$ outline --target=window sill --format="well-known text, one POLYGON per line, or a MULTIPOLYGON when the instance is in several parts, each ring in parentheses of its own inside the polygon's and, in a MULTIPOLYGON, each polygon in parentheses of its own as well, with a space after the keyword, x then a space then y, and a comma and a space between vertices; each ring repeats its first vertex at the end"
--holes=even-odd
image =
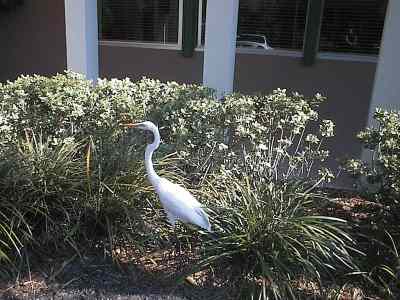
POLYGON ((130 47, 143 48, 156 49, 177 50, 181 50, 181 46, 178 44, 164 44, 160 43, 142 42, 125 41, 107 40, 99 40, 99 45, 103 46, 124 47, 130 47))
MULTIPOLYGON (((102 46, 125 47, 129 47, 144 48, 155 49, 176 50, 180 50, 183 48, 177 44, 166 44, 158 43, 140 42, 122 41, 100 40, 98 44, 102 46)), ((378 63, 378 56, 346 53, 324 52, 319 52, 317 56, 318 60, 333 60, 342 61, 357 62, 378 63)), ((236 53, 241 54, 266 55, 275 56, 280 56, 298 58, 304 57, 302 51, 296 50, 273 49, 269 50, 238 47, 236 49, 236 53)), ((205 47, 197 47, 195 51, 203 52, 205 47)))
MULTIPOLYGON (((303 56, 302 52, 298 50, 294 50, 274 49, 266 50, 262 49, 258 49, 241 47, 237 47, 236 49, 236 53, 239 54, 247 54, 262 55, 283 56, 293 57, 300 58, 303 56)), ((194 50, 201 52, 204 52, 204 47, 198 47, 194 50)))
MULTIPOLYGON (((378 63, 378 56, 373 55, 369 55, 346 53, 324 52, 319 52, 317 56, 318 60, 331 60, 344 61, 359 62, 378 63)), ((295 50, 273 49, 269 50, 259 49, 255 49, 240 47, 236 48, 236 53, 241 54, 267 55, 276 56, 281 56, 297 58, 303 58, 303 52, 299 50, 295 50)), ((194 50, 201 52, 204 52, 204 47, 198 47, 194 50)))
POLYGON ((377 63, 378 61, 378 56, 376 55, 357 54, 349 53, 345 53, 325 52, 319 52, 317 56, 318 59, 325 60, 332 60, 345 61, 358 62, 362 62, 377 63))

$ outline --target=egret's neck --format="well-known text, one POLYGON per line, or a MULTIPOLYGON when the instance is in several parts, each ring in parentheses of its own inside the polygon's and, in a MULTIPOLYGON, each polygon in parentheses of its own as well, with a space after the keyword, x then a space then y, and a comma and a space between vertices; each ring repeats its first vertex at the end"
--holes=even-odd
POLYGON ((159 147, 160 141, 160 135, 158 131, 157 129, 157 131, 153 131, 154 139, 153 143, 148 145, 147 145, 145 153, 145 166, 149 181, 150 181, 153 186, 157 183, 159 178, 154 169, 152 161, 152 155, 155 150, 159 147))

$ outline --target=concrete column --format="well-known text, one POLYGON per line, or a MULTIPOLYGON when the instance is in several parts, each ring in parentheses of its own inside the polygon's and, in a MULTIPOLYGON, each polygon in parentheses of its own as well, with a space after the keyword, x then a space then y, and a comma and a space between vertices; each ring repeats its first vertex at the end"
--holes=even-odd
POLYGON ((65 6, 66 45, 67 51, 67 68, 72 71, 84 74, 89 80, 97 81, 99 68, 98 63, 98 33, 97 10, 97 0, 64 0, 65 6))
POLYGON ((400 0, 389 0, 386 15, 384 30, 381 45, 379 59, 375 76, 375 79, 369 115, 368 126, 373 125, 373 113, 377 107, 392 110, 400 110, 400 61, 399 57, 400 49, 400 0))
POLYGON ((218 96, 221 97, 225 94, 231 92, 233 88, 235 62, 237 29, 239 0, 209 0, 207 3, 206 20, 205 41, 204 57, 203 78, 203 85, 217 90, 218 96))

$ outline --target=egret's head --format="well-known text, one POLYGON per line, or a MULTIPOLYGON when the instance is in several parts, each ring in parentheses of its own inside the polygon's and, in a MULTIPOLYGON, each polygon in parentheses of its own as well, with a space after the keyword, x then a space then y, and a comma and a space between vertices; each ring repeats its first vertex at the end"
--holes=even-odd
POLYGON ((147 131, 150 131, 154 133, 159 131, 158 130, 157 126, 153 123, 149 121, 145 121, 145 122, 136 123, 132 123, 124 124, 125 127, 130 128, 135 128, 147 131))

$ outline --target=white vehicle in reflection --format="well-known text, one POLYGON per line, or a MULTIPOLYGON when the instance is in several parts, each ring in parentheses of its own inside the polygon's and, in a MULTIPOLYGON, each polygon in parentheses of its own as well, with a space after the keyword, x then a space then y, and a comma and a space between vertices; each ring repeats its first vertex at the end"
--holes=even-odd
POLYGON ((256 48, 260 49, 271 50, 273 49, 269 44, 266 38, 266 36, 257 34, 241 34, 237 36, 236 46, 239 47, 256 48))

